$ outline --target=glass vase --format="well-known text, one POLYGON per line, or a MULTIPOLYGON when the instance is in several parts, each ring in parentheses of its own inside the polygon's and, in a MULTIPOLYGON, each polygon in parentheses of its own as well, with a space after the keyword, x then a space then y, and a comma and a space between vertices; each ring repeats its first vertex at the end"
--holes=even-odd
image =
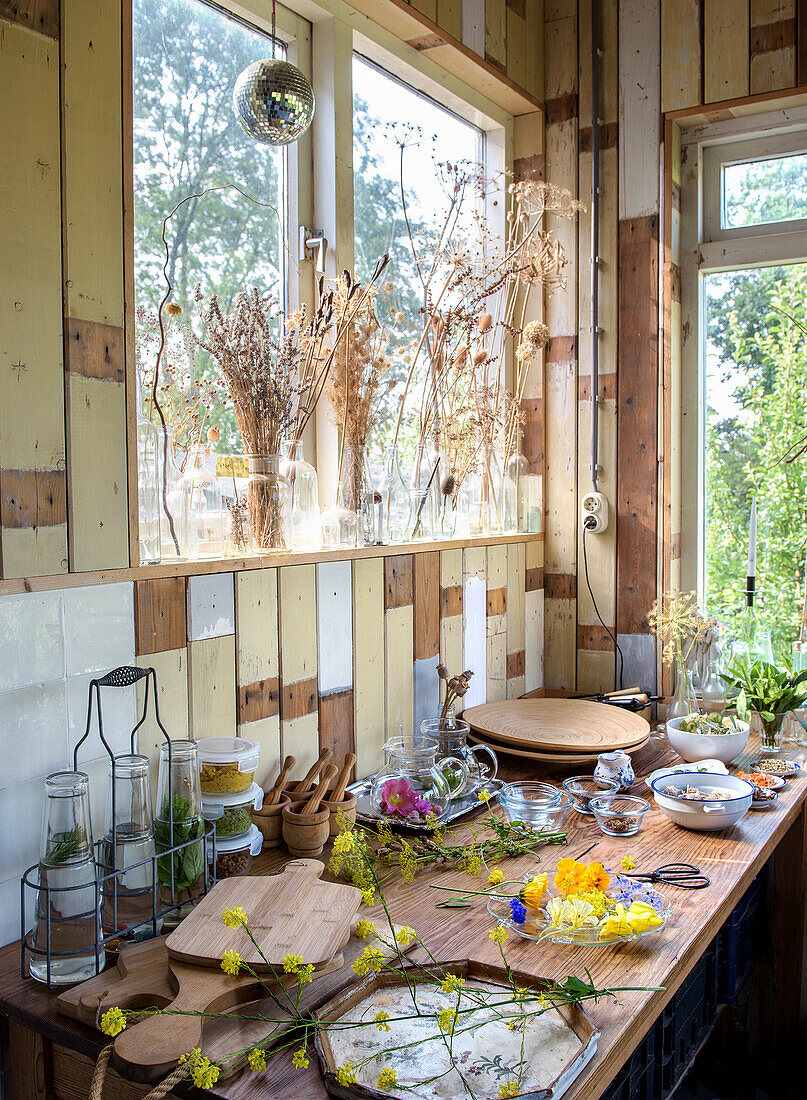
POLYGON ((462 490, 463 508, 467 516, 469 536, 474 537, 501 534, 503 530, 504 518, 504 502, 502 498, 502 474, 498 459, 492 447, 486 444, 482 450, 476 470, 467 478, 462 490))
POLYGON ((276 455, 250 455, 247 494, 250 520, 251 548, 256 552, 289 550, 292 544, 291 509, 291 488, 289 482, 280 472, 280 457, 276 455))
POLYGON ((162 434, 138 410, 137 421, 138 503, 139 550, 140 564, 158 564, 161 559, 161 525, 162 503, 161 498, 163 461, 162 434))
POLYGON ((701 689, 701 698, 704 711, 708 713, 720 712, 724 710, 727 702, 727 687, 720 674, 720 658, 712 658, 709 662, 706 676, 701 689))
POLYGON ((163 456, 162 463, 163 483, 160 489, 160 515, 161 561, 184 561, 188 558, 187 535, 187 503, 184 494, 179 491, 183 476, 177 461, 175 442, 171 431, 159 428, 158 433, 158 443, 163 456))
MULTIPOLYGON (((100 860, 106 876, 113 872, 115 877, 103 879, 101 918, 105 935, 121 932, 152 918, 154 909, 154 859, 155 849, 149 762, 147 757, 140 755, 121 755, 114 758, 114 770, 110 761, 106 821, 100 860)), ((138 939, 158 932, 160 925, 139 930, 138 939)))
POLYGON ((667 709, 667 719, 685 717, 692 713, 698 714, 698 704, 692 681, 691 673, 681 657, 677 657, 675 665, 675 694, 667 709))
POLYGON ((527 459, 521 451, 517 449, 509 458, 506 465, 506 473, 514 484, 516 497, 516 530, 521 533, 540 533, 542 526, 542 480, 540 475, 532 473, 527 459))
POLYGON ((777 754, 781 752, 783 747, 783 726, 787 712, 774 715, 772 721, 766 721, 758 711, 752 711, 750 717, 750 728, 752 734, 757 734, 761 752, 765 754, 777 754))
POLYGON ((359 545, 376 545, 379 540, 379 532, 382 528, 381 519, 381 495, 374 490, 370 473, 366 448, 362 446, 346 446, 343 452, 337 505, 350 512, 356 513, 359 517, 359 545))
POLYGON ((320 515, 317 474, 315 468, 305 460, 303 441, 290 441, 282 444, 282 459, 279 472, 289 482, 291 507, 291 547, 295 550, 314 550, 320 548, 320 515))
POLYGON ((189 462, 177 486, 176 495, 180 503, 180 523, 184 523, 184 538, 179 539, 186 549, 187 557, 191 559, 223 557, 225 552, 227 525, 219 482, 214 472, 207 466, 204 448, 199 443, 189 455, 189 462))
POLYGON ((470 725, 449 713, 445 718, 436 717, 423 720, 420 725, 420 732, 425 739, 437 741, 438 747, 438 764, 445 773, 449 784, 452 799, 463 797, 480 790, 497 775, 498 761, 493 750, 482 744, 469 744, 470 725), (455 766, 458 759, 465 765, 465 775, 455 766))
POLYGON ((411 482, 411 505, 412 511, 410 523, 412 541, 425 541, 438 537, 439 529, 440 497, 440 457, 428 444, 419 443, 417 447, 411 482))
POLYGON ((197 745, 194 741, 178 740, 160 745, 156 816, 154 826, 156 851, 158 856, 181 844, 179 849, 158 859, 158 879, 161 891, 161 906, 175 906, 174 911, 165 916, 164 925, 173 927, 186 915, 202 894, 204 867, 204 822, 201 809, 200 774, 197 745))
POLYGON ((394 444, 386 448, 384 471, 377 487, 381 498, 383 541, 389 543, 402 543, 407 541, 410 527, 411 511, 411 500, 409 492, 400 469, 398 449, 394 444))
POLYGON ((88 776, 81 772, 64 771, 50 774, 45 781, 45 801, 34 925, 30 940, 31 949, 30 972, 36 980, 54 985, 65 985, 82 981, 96 974, 96 949, 99 927, 97 872, 93 853, 88 776), (48 967, 48 946, 50 950, 50 963, 48 967))

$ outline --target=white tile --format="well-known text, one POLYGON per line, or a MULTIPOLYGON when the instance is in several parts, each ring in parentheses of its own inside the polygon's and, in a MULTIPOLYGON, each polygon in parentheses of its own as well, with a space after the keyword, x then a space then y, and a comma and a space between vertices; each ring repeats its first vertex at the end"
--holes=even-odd
POLYGON ((64 680, 16 690, 0 697, 0 788, 27 781, 68 767, 68 749, 66 692, 64 680))
POLYGON ((18 879, 10 879, 0 884, 0 945, 5 946, 20 939, 20 885, 18 879))
POLYGON ((319 563, 316 568, 318 633, 318 673, 320 693, 349 689, 353 684, 353 626, 352 603, 352 563, 348 561, 338 562, 319 563))
POLYGON ((8 691, 31 685, 59 680, 64 676, 65 659, 61 596, 59 591, 0 596, 0 691, 8 691))
POLYGON ((3 842, 0 846, 0 881, 11 878, 19 879, 26 869, 36 863, 39 857, 44 799, 44 780, 37 779, 0 789, 0 820, 3 824, 3 842))
MULTIPOLYGON (((135 687, 120 688, 100 688, 104 736, 115 754, 129 753, 131 732, 137 720, 135 687)), ((93 674, 69 678, 66 685, 67 719, 70 767, 72 767, 72 753, 85 732, 87 723, 89 687, 93 674)), ((79 771, 89 761, 107 756, 98 734, 97 708, 94 701, 89 737, 79 751, 79 771)))
POLYGON ((63 590, 65 630, 65 664, 67 676, 104 673, 122 665, 134 665, 134 629, 133 584, 125 583, 72 588, 63 590))
POLYGON ((234 586, 232 573, 223 573, 190 577, 187 592, 187 628, 189 641, 218 637, 234 633, 235 612, 234 607, 234 586))

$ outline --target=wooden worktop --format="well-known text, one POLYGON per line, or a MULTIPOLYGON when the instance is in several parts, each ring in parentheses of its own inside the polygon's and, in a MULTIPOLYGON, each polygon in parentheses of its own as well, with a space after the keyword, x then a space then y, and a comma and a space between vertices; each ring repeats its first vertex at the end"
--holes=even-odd
MULTIPOLYGON (((784 1039, 798 1028, 803 962, 807 778, 789 780, 774 811, 750 811, 738 825, 722 833, 696 833, 678 828, 652 804, 641 832, 633 838, 605 838, 593 819, 571 811, 567 817, 568 847, 551 846, 540 851, 540 866, 532 855, 501 864, 507 879, 516 879, 530 870, 552 870, 563 854, 578 856, 593 845, 583 858, 616 868, 626 853, 637 859, 637 870, 649 870, 673 860, 694 863, 712 879, 708 889, 692 891, 661 887, 674 905, 674 914, 664 932, 622 947, 582 948, 524 941, 511 934, 505 949, 514 968, 557 980, 588 970, 597 986, 664 986, 664 991, 621 994, 619 1005, 603 1001, 587 1008, 601 1033, 597 1055, 566 1095, 568 1100, 596 1100, 635 1049, 769 857, 774 856, 775 902, 771 933, 777 994, 775 1029, 784 1039)), ((437 909, 434 903, 448 895, 429 889, 430 881, 462 888, 484 888, 464 874, 445 870, 419 876, 411 886, 397 878, 384 892, 395 921, 415 927, 441 962, 466 958, 496 963, 499 951, 486 935, 493 923, 480 897, 470 909, 437 909)), ((0 1007, 14 1021, 53 1040, 50 1095, 70 1100, 82 1094, 70 1076, 86 1070, 102 1044, 101 1035, 55 1013, 55 996, 33 981, 20 979, 18 947, 11 945, 0 952, 0 1007)), ((217 1086, 214 1095, 235 1100, 248 1096, 257 1100, 325 1100, 326 1094, 313 1056, 308 1070, 293 1070, 288 1053, 273 1058, 265 1075, 243 1073, 217 1086)), ((664 741, 652 741, 633 758, 638 780, 633 793, 649 794, 642 777, 665 762, 678 760, 664 741)), ((574 772, 503 758, 507 778, 539 778, 557 782, 574 772)), ((256 858, 251 873, 271 873, 288 857, 275 851, 256 858)), ((133 1100, 147 1090, 117 1081, 116 1100, 133 1100)), ((788 745, 786 755, 807 764, 807 750, 788 745)), ((755 757, 753 749, 744 755, 744 764, 755 757)), ((323 977, 323 999, 327 999, 327 979, 323 977)))

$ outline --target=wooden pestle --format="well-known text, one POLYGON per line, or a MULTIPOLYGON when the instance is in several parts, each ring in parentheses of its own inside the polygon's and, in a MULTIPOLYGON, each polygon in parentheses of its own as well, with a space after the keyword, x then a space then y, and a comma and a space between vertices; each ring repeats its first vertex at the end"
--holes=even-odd
POLYGON ((345 754, 343 763, 338 775, 334 789, 328 800, 330 802, 339 802, 343 801, 350 774, 357 760, 356 754, 350 752, 345 754))
POLYGON ((323 748, 320 753, 319 757, 311 767, 305 776, 294 788, 294 794, 305 795, 311 786, 315 775, 321 772, 324 767, 330 760, 332 753, 329 748, 323 748))
POLYGON ((300 811, 297 811, 302 815, 312 815, 317 812, 323 799, 327 789, 337 772, 336 766, 332 764, 328 764, 321 772, 319 783, 313 793, 300 811))
POLYGON ((296 764, 296 758, 292 755, 288 755, 285 759, 281 770, 272 788, 266 792, 265 805, 274 805, 280 800, 284 786, 286 785, 290 773, 296 764))

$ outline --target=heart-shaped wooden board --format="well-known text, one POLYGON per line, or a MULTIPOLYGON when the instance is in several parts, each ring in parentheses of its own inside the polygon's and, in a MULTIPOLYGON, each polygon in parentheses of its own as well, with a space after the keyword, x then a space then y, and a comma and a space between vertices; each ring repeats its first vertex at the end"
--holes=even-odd
POLYGON ((168 937, 166 943, 169 955, 178 961, 219 968, 225 950, 237 950, 246 964, 264 973, 270 965, 278 968, 288 954, 301 957, 306 964, 320 965, 328 961, 341 949, 349 934, 351 920, 361 903, 361 892, 354 886, 321 881, 324 865, 317 860, 299 859, 287 863, 280 874, 257 877, 235 877, 219 882, 168 937), (240 906, 246 912, 250 930, 260 949, 254 944, 244 928, 227 928, 222 921, 223 910, 240 906))

